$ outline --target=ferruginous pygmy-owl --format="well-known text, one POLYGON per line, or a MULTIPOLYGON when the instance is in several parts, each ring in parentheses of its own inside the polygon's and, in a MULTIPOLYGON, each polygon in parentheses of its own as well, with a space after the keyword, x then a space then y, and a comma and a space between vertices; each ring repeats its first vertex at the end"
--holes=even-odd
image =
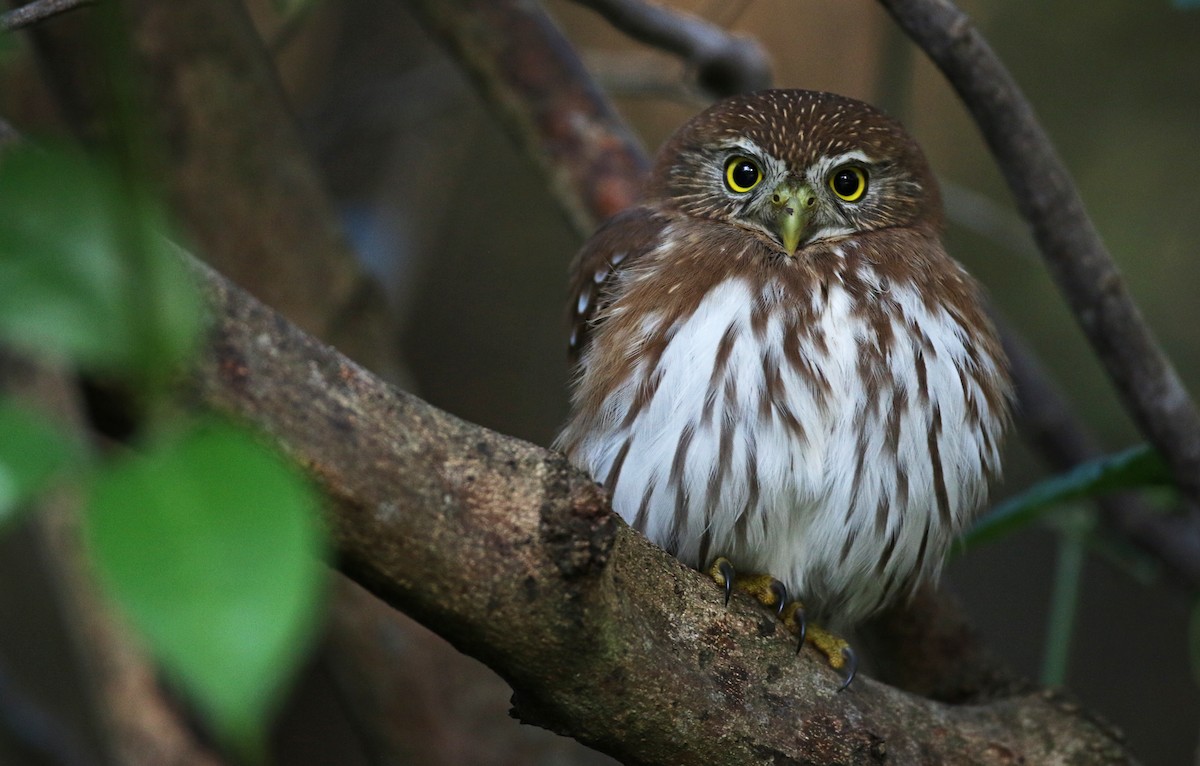
POLYGON ((638 205, 609 220, 586 242, 573 267, 571 352, 577 364, 571 415, 556 445, 611 492, 614 509, 632 526, 692 567, 709 568, 728 584, 733 570, 771 574, 820 621, 846 628, 937 575, 948 547, 982 502, 999 463, 1010 389, 1003 353, 981 303, 979 286, 940 244, 942 214, 939 191, 921 151, 899 124, 865 103, 826 93, 777 89, 725 99, 689 121, 660 149, 638 205))

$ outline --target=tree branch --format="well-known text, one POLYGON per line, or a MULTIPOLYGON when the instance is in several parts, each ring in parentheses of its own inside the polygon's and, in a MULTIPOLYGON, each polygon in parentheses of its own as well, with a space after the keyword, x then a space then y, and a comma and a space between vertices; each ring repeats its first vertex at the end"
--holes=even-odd
POLYGON ((718 98, 770 87, 772 79, 770 58, 755 38, 732 33, 699 17, 640 0, 575 0, 579 4, 591 8, 613 25, 634 39, 656 48, 668 51, 682 58, 695 73, 698 85, 711 96, 718 98))
POLYGON ((885 756, 898 761, 970 762, 1001 752, 1032 763, 1080 758, 1096 764, 1130 762, 1114 737, 1065 700, 1049 693, 1029 694, 973 707, 951 707, 863 679, 849 693, 835 694, 836 675, 808 652, 799 657, 773 617, 739 596, 728 610, 714 585, 625 526, 609 509, 599 487, 555 453, 459 420, 388 386, 331 349, 321 345, 208 269, 199 266, 215 321, 206 353, 194 376, 203 403, 261 427, 316 478, 331 500, 330 528, 342 569, 389 603, 407 612, 501 674, 513 686, 518 717, 568 735, 631 764, 708 763, 865 762, 885 756))
POLYGON ((96 0, 36 0, 0 15, 0 26, 9 31, 14 31, 32 25, 68 11, 93 4, 96 0))
POLYGON ((648 169, 648 159, 602 93, 594 85, 573 50, 539 4, 509 0, 410 0, 409 7, 464 67, 522 151, 535 162, 549 180, 549 186, 564 207, 569 220, 581 237, 589 236, 598 223, 633 203, 641 176, 648 169))
POLYGON ((901 26, 942 71, 971 112, 998 163, 1058 285, 1135 421, 1164 457, 1177 483, 1194 503, 1200 502, 1200 414, 1138 311, 1119 272, 1088 215, 1066 169, 1012 77, 964 13, 947 0, 879 0, 901 26))

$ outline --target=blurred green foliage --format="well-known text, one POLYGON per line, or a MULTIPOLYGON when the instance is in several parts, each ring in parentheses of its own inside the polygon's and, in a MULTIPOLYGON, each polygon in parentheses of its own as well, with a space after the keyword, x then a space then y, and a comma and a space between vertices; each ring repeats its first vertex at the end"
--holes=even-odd
POLYGON ((1052 580, 1041 676, 1042 683, 1051 687, 1065 684, 1082 592, 1085 554, 1094 541, 1095 512, 1079 503, 1083 500, 1112 492, 1174 486, 1172 478, 1159 453, 1148 445, 1140 445, 1083 463, 1068 471, 1040 482, 995 506, 978 520, 963 538, 961 549, 997 540, 1037 521, 1053 521, 1059 530, 1057 562, 1052 580))
POLYGON ((267 716, 312 636, 318 613, 324 548, 315 493, 303 477, 241 427, 201 418, 174 407, 166 383, 195 352, 202 328, 201 300, 181 255, 174 250, 161 206, 135 179, 129 167, 65 150, 22 148, 0 155, 0 344, 103 380, 131 393, 136 402, 137 435, 128 452, 84 448, 42 414, 8 401, 0 404, 0 523, 56 481, 71 483, 90 499, 82 524, 95 572, 111 598, 139 631, 172 680, 203 714, 217 739, 246 761, 260 760, 267 716))
POLYGON ((91 371, 128 376, 139 382, 158 379, 173 370, 192 352, 200 327, 199 299, 180 258, 172 252, 164 212, 146 193, 133 188, 110 163, 90 159, 69 150, 40 150, 24 146, 5 153, 0 168, 0 339, 17 348, 68 358, 91 371))
POLYGON ((80 454, 78 445, 64 434, 27 409, 11 401, 0 399, 0 506, 0 530, 56 474, 68 465, 79 462, 80 454))
POLYGON ((172 434, 136 454, 114 462, 96 478, 86 519, 87 541, 104 584, 152 646, 167 672, 188 688, 212 725, 244 754, 256 761, 266 714, 280 691, 284 674, 301 657, 316 618, 322 571, 318 555, 323 549, 314 496, 301 476, 242 429, 224 423, 202 423, 179 435, 172 434))

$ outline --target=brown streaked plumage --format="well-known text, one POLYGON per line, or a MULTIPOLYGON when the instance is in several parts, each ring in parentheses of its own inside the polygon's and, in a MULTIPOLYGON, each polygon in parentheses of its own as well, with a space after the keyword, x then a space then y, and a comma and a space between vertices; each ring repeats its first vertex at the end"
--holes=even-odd
POLYGON ((984 499, 988 482, 996 475, 1010 392, 1004 358, 972 278, 945 253, 939 239, 943 216, 937 187, 920 149, 898 124, 866 104, 831 94, 779 89, 721 101, 686 124, 661 148, 639 205, 604 223, 584 247, 573 266, 571 354, 577 366, 571 416, 556 444, 612 492, 614 508, 636 528, 692 566, 705 568, 720 554, 740 570, 771 573, 826 621, 857 622, 938 572, 946 549, 984 499))

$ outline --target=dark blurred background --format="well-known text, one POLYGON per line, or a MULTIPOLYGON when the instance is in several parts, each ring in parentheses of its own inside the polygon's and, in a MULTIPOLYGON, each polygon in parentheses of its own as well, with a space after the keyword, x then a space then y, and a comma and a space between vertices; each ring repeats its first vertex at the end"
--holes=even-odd
MULTIPOLYGON (((412 389, 428 401, 471 421, 548 446, 566 412, 564 305, 566 265, 580 243, 533 166, 517 152, 455 65, 395 0, 322 1, 297 23, 264 0, 251 6, 265 41, 274 50, 298 120, 363 262, 383 281, 404 334, 398 354, 412 389)), ((1145 315, 1193 393, 1200 390, 1200 256, 1200 151, 1200 13, 1162 0, 1102 0, 1050 3, 1027 0, 976 0, 962 3, 1020 82, 1075 177, 1092 215, 1145 315)), ((869 0, 696 1, 671 3, 759 38, 773 57, 777 85, 834 91, 876 103, 907 122, 943 182, 949 216, 948 249, 986 284, 996 307, 1027 340, 1107 450, 1116 451, 1140 440, 1050 280, 970 119, 940 76, 869 0)), ((1135 752, 1151 765, 1196 762, 1200 699, 1189 655, 1188 625, 1193 595, 1163 580, 1150 568, 1117 564, 1112 554, 1090 551, 1087 559, 1065 683, 1085 704, 1125 731, 1135 752)), ((995 652, 1020 673, 1036 678, 1041 670, 1059 534, 1038 526, 955 559, 944 578, 995 652)), ((545 3, 645 144, 652 148, 703 104, 677 60, 630 42, 591 12, 564 0, 545 3)), ((0 541, 0 662, 33 698, 55 708, 71 686, 53 681, 67 648, 42 606, 47 600, 20 532, 0 541)), ((283 763, 358 763, 355 748, 322 750, 315 739, 351 738, 352 727, 319 698, 334 692, 321 667, 307 675, 280 732, 283 763)), ((1002 499, 1036 482, 1048 471, 1017 437, 1009 441, 1006 480, 994 493, 1002 499)), ((53 124, 34 87, 14 74, 6 109, 53 124)), ((496 752, 494 763, 580 763, 569 746, 556 744, 529 756, 496 752)), ((503 719, 506 696, 493 694, 498 726, 518 726, 503 719)))

